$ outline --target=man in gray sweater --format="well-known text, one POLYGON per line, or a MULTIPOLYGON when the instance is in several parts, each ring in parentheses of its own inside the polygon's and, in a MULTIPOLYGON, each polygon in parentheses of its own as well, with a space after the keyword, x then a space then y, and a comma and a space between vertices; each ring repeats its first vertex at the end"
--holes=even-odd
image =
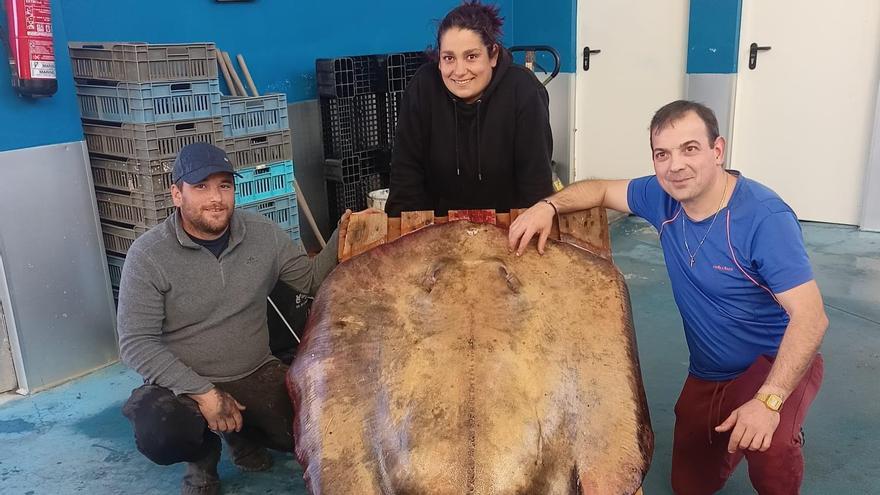
POLYGON ((219 490, 217 467, 221 450, 220 433, 226 440, 236 465, 247 472, 270 469, 273 460, 266 449, 293 451, 292 412, 284 381, 287 367, 270 354, 266 299, 279 279, 302 293, 312 294, 337 262, 338 235, 334 234, 324 250, 311 260, 299 242, 294 242, 275 224, 264 216, 234 209, 234 170, 223 150, 202 142, 183 147, 173 165, 171 194, 177 210, 167 220, 139 237, 128 251, 120 286, 118 314, 119 343, 122 360, 145 378, 145 385, 135 390, 122 409, 133 425, 138 450, 159 465, 188 462, 181 490, 185 494, 216 494, 219 490))

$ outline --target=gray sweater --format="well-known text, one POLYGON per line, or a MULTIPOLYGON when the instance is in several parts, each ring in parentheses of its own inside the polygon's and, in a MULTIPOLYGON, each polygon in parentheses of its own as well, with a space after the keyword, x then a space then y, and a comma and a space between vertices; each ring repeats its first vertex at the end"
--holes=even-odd
POLYGON ((336 263, 338 240, 335 232, 322 253, 310 260, 300 242, 294 242, 275 224, 261 215, 236 209, 231 219, 229 245, 218 259, 208 250, 193 242, 183 229, 177 212, 162 223, 139 237, 128 251, 121 278, 117 319, 120 351, 123 362, 141 374, 149 382, 169 389, 176 394, 203 393, 211 389, 213 382, 233 381, 248 375, 273 358, 270 351, 267 322, 266 299, 279 279, 299 292, 313 294, 336 263))

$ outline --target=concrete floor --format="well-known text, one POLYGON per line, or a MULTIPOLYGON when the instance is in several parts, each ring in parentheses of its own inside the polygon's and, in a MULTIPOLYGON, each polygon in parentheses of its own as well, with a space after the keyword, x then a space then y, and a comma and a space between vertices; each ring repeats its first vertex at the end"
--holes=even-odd
MULTIPOLYGON (((826 360, 826 380, 806 422, 806 475, 803 494, 866 494, 880 492, 880 457, 876 453, 880 438, 880 234, 862 233, 849 227, 804 223, 804 232, 831 324, 823 349, 826 360)), ((118 364, 83 378, 34 396, 0 403, 0 494, 169 494, 177 492, 183 466, 161 467, 152 464, 136 452, 129 425, 120 412, 121 403, 140 382, 137 376, 118 364)), ((614 224, 612 231, 615 260, 629 283, 643 373, 656 440, 653 463, 644 485, 646 495, 670 493, 668 479, 670 466, 673 405, 687 370, 687 355, 682 332, 654 230, 640 219, 628 218, 614 224)), ((268 473, 242 474, 224 457, 220 469, 225 494, 305 493, 299 467, 290 455, 276 455, 276 466, 268 473)), ((722 493, 727 494, 753 493, 742 466, 722 493)))

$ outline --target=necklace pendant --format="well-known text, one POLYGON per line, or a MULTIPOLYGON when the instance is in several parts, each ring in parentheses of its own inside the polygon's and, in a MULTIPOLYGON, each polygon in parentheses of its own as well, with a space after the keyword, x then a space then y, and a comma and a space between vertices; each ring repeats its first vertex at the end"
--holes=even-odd
POLYGON ((693 267, 695 264, 695 257, 691 256, 689 261, 690 267, 693 267))

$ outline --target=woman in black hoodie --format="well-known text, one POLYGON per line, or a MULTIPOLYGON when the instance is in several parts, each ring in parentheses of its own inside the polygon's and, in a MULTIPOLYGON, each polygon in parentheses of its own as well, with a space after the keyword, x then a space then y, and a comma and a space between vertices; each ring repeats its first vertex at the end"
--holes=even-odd
POLYGON ((443 216, 451 209, 495 209, 499 211, 528 207, 553 193, 551 168, 552 138, 549 120, 549 97, 547 91, 530 70, 512 63, 512 56, 499 42, 502 22, 498 8, 469 0, 449 13, 440 24, 437 36, 439 59, 438 64, 427 64, 419 69, 409 84, 401 105, 391 164, 390 194, 385 209, 390 216, 399 216, 402 211, 434 210, 435 215, 443 216))

